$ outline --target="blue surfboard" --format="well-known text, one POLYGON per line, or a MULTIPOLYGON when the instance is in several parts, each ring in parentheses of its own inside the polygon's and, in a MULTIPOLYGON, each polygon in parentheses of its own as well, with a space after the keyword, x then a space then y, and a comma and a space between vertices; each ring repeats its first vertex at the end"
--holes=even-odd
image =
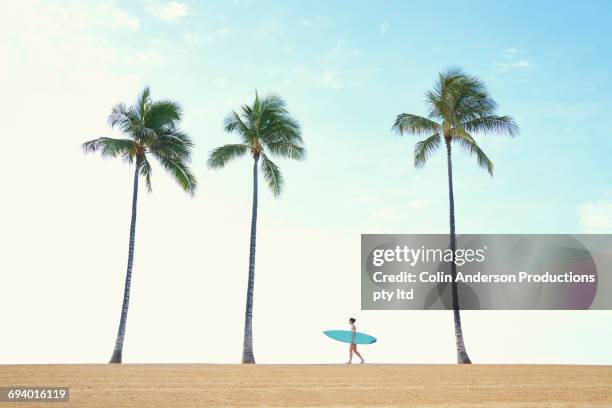
MULTIPOLYGON (((353 332, 346 330, 329 330, 322 333, 335 340, 346 343, 351 343, 353 336, 353 332)), ((355 332, 355 344, 371 344, 377 341, 376 338, 367 334, 359 332, 355 332)))

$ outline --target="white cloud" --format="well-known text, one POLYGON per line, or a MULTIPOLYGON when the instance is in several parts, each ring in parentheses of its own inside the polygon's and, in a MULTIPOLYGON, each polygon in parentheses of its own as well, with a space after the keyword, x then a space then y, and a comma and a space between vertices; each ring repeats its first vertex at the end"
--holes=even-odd
POLYGON ((155 2, 148 2, 145 6, 145 11, 152 16, 160 20, 167 22, 178 22, 182 20, 188 13, 188 9, 186 5, 182 3, 175 1, 172 1, 163 3, 155 2))
POLYGON ((334 63, 343 63, 361 54, 360 50, 351 47, 344 41, 338 41, 334 47, 327 52, 324 56, 325 62, 334 63))
POLYGON ((352 80, 347 84, 353 88, 358 88, 363 86, 367 81, 371 77, 381 71, 381 69, 376 67, 370 67, 368 68, 358 69, 354 70, 352 80))
POLYGON ((532 62, 527 60, 522 59, 517 61, 510 66, 513 68, 528 68, 533 66, 533 64, 532 62))
POLYGON ((387 21, 383 21, 380 26, 379 29, 380 33, 384 34, 388 29, 389 27, 389 23, 387 21))
POLYGON ((126 11, 120 8, 113 5, 105 5, 104 7, 110 15, 116 27, 125 28, 132 30, 136 30, 140 27, 140 22, 138 18, 132 16, 126 11))
POLYGON ((601 233, 612 233, 612 200, 603 200, 601 201, 597 201, 584 203, 577 207, 579 222, 580 232, 592 234, 601 233))
POLYGON ((289 54, 293 52, 295 49, 295 45, 291 43, 286 43, 284 47, 284 50, 285 54, 289 54))
POLYGON ((212 83, 217 86, 220 87, 225 87, 228 83, 228 78, 222 75, 221 76, 217 76, 212 79, 212 83))
POLYGON ((333 89, 337 89, 342 87, 344 86, 344 82, 338 76, 337 72, 333 71, 328 71, 324 73, 321 79, 321 83, 324 87, 328 87, 333 89))
POLYGON ((493 66, 497 68, 499 72, 506 72, 516 70, 522 70, 531 68, 535 65, 525 57, 526 51, 522 49, 511 47, 513 48, 508 48, 503 51, 500 59, 492 63, 493 66))
POLYGON ((310 25, 312 21, 313 20, 308 18, 304 18, 300 20, 301 23, 306 26, 310 26, 310 25))
POLYGON ((497 67, 503 72, 512 70, 516 69, 520 69, 529 68, 533 66, 533 63, 527 60, 523 59, 512 62, 494 62, 493 65, 497 67))
POLYGON ((210 43, 214 41, 218 37, 227 35, 231 33, 231 29, 229 27, 225 27, 215 31, 213 34, 207 36, 203 36, 193 32, 185 32, 183 35, 183 41, 189 45, 194 46, 202 46, 210 43))
POLYGON ((422 209, 428 207, 430 204, 431 203, 427 200, 418 200, 410 203, 410 208, 415 209, 422 209))
POLYGON ((166 63, 165 59, 156 52, 154 51, 138 51, 128 57, 127 62, 128 64, 132 64, 139 63, 149 65, 165 65, 166 63))
MULTIPOLYGON (((359 66, 354 63, 353 59, 361 55, 361 51, 350 46, 344 41, 338 41, 333 47, 323 54, 316 64, 308 65, 301 64, 293 67, 291 71, 294 76, 298 78, 300 83, 308 84, 317 87, 322 87, 335 90, 343 88, 360 88, 373 76, 380 72, 380 68, 371 66, 359 66)), ((291 53, 296 49, 292 43, 285 46, 285 53, 291 53)))
POLYGON ((505 49, 503 52, 504 57, 508 58, 512 58, 516 55, 521 53, 521 50, 517 48, 507 48, 509 49, 505 49))
POLYGON ((204 37, 192 32, 185 32, 183 35, 183 41, 189 45, 196 46, 201 46, 209 43, 212 41, 212 37, 204 37))
POLYGON ((371 218, 378 220, 386 220, 394 216, 396 211, 392 208, 388 207, 384 207, 378 209, 371 214, 371 218))
MULTIPOLYGON (((59 5, 52 2, 48 5, 48 12, 53 14, 55 20, 57 25, 61 25, 71 30, 83 30, 93 28, 99 28, 115 30, 137 30, 140 26, 140 20, 115 4, 113 1, 108 0, 99 2, 93 6, 89 6, 77 3, 71 6, 59 5)), ((5 18, 12 14, 7 11, 1 10, 5 18)), ((27 6, 28 2, 24 2, 20 3, 27 6)))
POLYGON ((257 27, 255 31, 256 36, 262 38, 266 38, 276 36, 281 33, 282 29, 281 25, 278 21, 274 20, 265 20, 260 23, 257 27))
MULTIPOLYGON (((5 33, 0 36, 0 58, 3 68, 7 70, 5 79, 10 77, 14 80, 31 77, 24 83, 29 89, 41 86, 40 93, 53 89, 55 85, 64 81, 75 84, 75 91, 84 83, 98 83, 103 91, 121 89, 114 86, 108 87, 105 79, 111 83, 119 80, 112 72, 110 68, 126 59, 123 53, 91 35, 102 27, 112 27, 113 21, 119 21, 125 23, 127 15, 109 3, 93 8, 74 3, 72 7, 36 2, 21 2, 0 11, 0 25, 5 33), (41 65, 45 67, 44 77, 40 70, 41 65), (113 15, 118 18, 112 20, 113 15), (4 55, 8 56, 5 62, 4 55)), ((127 27, 135 27, 134 21, 127 23, 127 27)), ((68 89, 63 88, 62 95, 68 94, 68 89)), ((16 94, 24 94, 25 90, 16 94)))

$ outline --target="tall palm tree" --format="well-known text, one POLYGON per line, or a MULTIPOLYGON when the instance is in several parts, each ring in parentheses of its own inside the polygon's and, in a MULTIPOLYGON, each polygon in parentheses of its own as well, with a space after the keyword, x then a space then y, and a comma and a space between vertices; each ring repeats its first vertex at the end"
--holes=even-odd
POLYGON ((283 178, 279 167, 270 159, 269 155, 299 160, 305 159, 306 153, 298 122, 289 115, 285 101, 280 96, 270 95, 260 99, 256 91, 255 99, 252 105, 243 105, 239 112, 233 112, 227 116, 224 122, 225 131, 239 136, 241 143, 222 145, 211 152, 208 161, 209 168, 214 169, 223 168, 229 161, 249 154, 253 160, 253 168, 252 172, 253 182, 252 212, 250 238, 250 249, 246 306, 245 317, 242 363, 255 363, 252 340, 252 325, 256 240, 257 213, 258 205, 258 174, 260 166, 264 178, 275 197, 279 196, 283 187, 283 178))
POLYGON ((113 108, 108 118, 108 124, 113 128, 118 128, 127 138, 117 139, 104 137, 86 142, 82 146, 85 153, 101 152, 102 157, 120 157, 134 165, 134 174, 128 259, 121 316, 115 346, 110 363, 121 363, 129 303, 135 240, 139 176, 144 176, 147 190, 151 192, 151 180, 152 170, 149 158, 154 157, 167 172, 171 174, 183 190, 193 195, 196 187, 196 179, 188 166, 190 162, 193 143, 190 137, 178 128, 182 113, 180 106, 175 102, 166 100, 153 102, 147 86, 142 92, 133 106, 128 107, 120 103, 113 108))
MULTIPOLYGON (((426 92, 427 117, 403 113, 398 115, 392 128, 401 134, 411 134, 428 137, 414 145, 414 167, 422 167, 436 150, 444 143, 446 147, 447 159, 449 202, 450 236, 450 248, 455 254, 456 246, 454 201, 451 150, 452 144, 456 143, 468 153, 476 157, 477 164, 487 170, 492 177, 493 171, 493 164, 476 142, 472 134, 498 133, 515 137, 518 133, 518 127, 512 117, 496 115, 497 104, 488 93, 483 82, 476 77, 465 74, 462 70, 454 68, 439 74, 439 78, 433 90, 426 92)), ((452 289, 452 300, 458 363, 471 363, 465 347, 461 323, 456 278, 456 265, 451 261, 452 289)))

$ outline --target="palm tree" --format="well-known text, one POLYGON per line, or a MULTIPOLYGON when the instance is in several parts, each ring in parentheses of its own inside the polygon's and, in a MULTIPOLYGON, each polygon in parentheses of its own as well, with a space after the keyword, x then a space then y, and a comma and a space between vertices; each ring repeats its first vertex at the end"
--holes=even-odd
POLYGON ((127 138, 117 139, 104 137, 86 142, 82 146, 85 153, 100 152, 103 157, 120 157, 134 165, 134 174, 128 259, 123 301, 119 327, 115 347, 109 363, 121 363, 129 303, 135 240, 139 176, 144 176, 147 190, 151 192, 151 181, 152 169, 149 158, 153 157, 172 175, 183 190, 193 195, 196 187, 196 179, 189 167, 193 145, 192 139, 178 128, 182 113, 180 106, 176 102, 164 100, 155 102, 151 100, 149 87, 145 87, 134 106, 128 107, 120 103, 113 108, 108 118, 108 124, 113 128, 118 128, 127 138))
MULTIPOLYGON (((461 69, 451 69, 440 74, 433 90, 426 92, 426 100, 428 111, 427 117, 404 113, 398 115, 392 128, 401 134, 411 134, 428 137, 414 145, 414 163, 417 168, 425 165, 430 156, 441 146, 444 139, 447 156, 450 226, 450 249, 455 253, 456 247, 454 201, 451 150, 452 143, 457 143, 468 153, 475 156, 478 165, 486 169, 492 177, 493 164, 476 142, 472 135, 478 133, 492 133, 505 134, 512 137, 518 134, 518 127, 512 117, 495 115, 497 104, 488 93, 483 82, 476 77, 465 74, 461 69)), ((458 363, 471 363, 465 347, 461 324, 456 278, 456 265, 451 261, 452 289, 452 300, 458 363)))
POLYGON ((210 154, 208 161, 209 168, 214 169, 222 168, 230 161, 248 154, 253 158, 253 187, 249 266, 244 331, 242 363, 255 363, 252 341, 252 325, 256 240, 257 211, 258 207, 258 174, 260 165, 264 178, 275 197, 279 196, 283 187, 283 178, 279 167, 272 161, 268 155, 299 160, 305 159, 306 154, 299 124, 289 115, 285 101, 280 96, 270 95, 260 99, 256 91, 255 99, 252 105, 243 105, 239 112, 233 112, 227 116, 224 122, 225 132, 237 134, 242 142, 238 144, 228 144, 214 149, 210 154))

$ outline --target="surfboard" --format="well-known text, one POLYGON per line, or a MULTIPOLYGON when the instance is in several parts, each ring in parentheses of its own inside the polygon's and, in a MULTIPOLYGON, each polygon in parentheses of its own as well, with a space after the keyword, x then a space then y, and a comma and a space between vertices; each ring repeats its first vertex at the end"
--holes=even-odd
MULTIPOLYGON (((322 333, 335 340, 346 343, 351 343, 353 332, 346 330, 329 330, 322 333)), ((355 332, 355 344, 371 344, 377 341, 376 338, 367 334, 359 332, 355 332)))

